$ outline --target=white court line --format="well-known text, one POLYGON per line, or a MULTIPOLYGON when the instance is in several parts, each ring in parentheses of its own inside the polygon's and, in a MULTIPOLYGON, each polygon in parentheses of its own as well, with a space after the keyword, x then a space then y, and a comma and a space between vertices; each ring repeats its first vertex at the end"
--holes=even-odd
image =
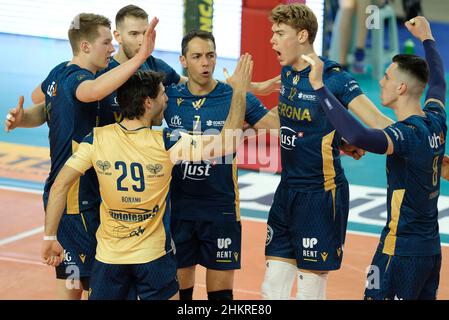
POLYGON ((28 193, 37 194, 42 195, 43 194, 43 190, 36 190, 27 188, 15 187, 0 185, 0 189, 8 190, 13 191, 28 193))
POLYGON ((23 239, 34 235, 40 233, 44 231, 44 227, 42 226, 41 226, 28 231, 23 232, 7 238, 3 239, 0 240, 0 246, 4 245, 23 239))
MULTIPOLYGON (((42 191, 24 188, 14 187, 9 187, 0 185, 0 189, 12 190, 13 191, 23 192, 37 194, 41 194, 44 192, 42 191)), ((347 230, 347 233, 352 234, 379 238, 381 234, 378 234, 366 232, 347 230)), ((253 221, 255 222, 266 223, 267 221, 266 219, 260 218, 249 217, 241 216, 241 220, 253 221)), ((449 247, 449 244, 443 243, 441 243, 442 246, 449 247)), ((2 240, 0 240, 0 247, 2 244, 2 240)), ((42 226, 42 230, 43 232, 43 228, 42 226)))
POLYGON ((5 257, 0 256, 0 261, 16 262, 17 263, 28 264, 32 265, 47 266, 41 262, 35 261, 37 260, 19 259, 15 258, 5 257))

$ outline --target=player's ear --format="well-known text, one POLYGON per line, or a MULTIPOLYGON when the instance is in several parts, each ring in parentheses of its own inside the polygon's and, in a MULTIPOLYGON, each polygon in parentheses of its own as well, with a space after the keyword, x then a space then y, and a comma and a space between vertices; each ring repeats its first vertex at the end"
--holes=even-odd
POLYGON ((119 31, 118 30, 114 30, 113 33, 114 38, 119 44, 120 46, 122 43, 121 36, 119 31))
POLYGON ((302 29, 304 30, 299 31, 297 35, 298 40, 300 43, 301 44, 306 43, 304 42, 308 41, 308 31, 306 29, 302 29))
POLYGON ((146 97, 144 100, 144 104, 143 104, 145 109, 151 110, 153 106, 153 101, 150 97, 146 97))
POLYGON ((84 40, 80 42, 80 51, 84 52, 85 53, 89 53, 90 51, 90 45, 88 41, 86 40, 84 40))
POLYGON ((183 68, 187 68, 187 66, 186 59, 184 55, 180 55, 179 58, 179 60, 181 64, 183 67, 183 68))
POLYGON ((397 91, 398 95, 404 95, 407 91, 408 88, 406 83, 405 82, 401 82, 399 86, 397 87, 397 91))

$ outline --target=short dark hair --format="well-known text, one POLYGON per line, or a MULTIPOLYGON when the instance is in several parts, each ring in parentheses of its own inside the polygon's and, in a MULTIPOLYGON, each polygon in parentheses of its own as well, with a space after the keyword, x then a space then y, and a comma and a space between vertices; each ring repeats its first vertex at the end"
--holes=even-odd
POLYGON ((151 71, 145 71, 137 70, 117 91, 117 97, 123 117, 130 119, 139 118, 144 115, 145 109, 143 105, 146 98, 154 99, 158 96, 160 89, 160 85, 164 78, 164 74, 162 73, 151 71))
POLYGON ((127 5, 119 10, 116 15, 115 22, 117 28, 118 28, 120 24, 124 21, 125 17, 130 16, 137 18, 146 19, 148 19, 148 14, 141 8, 137 6, 133 5, 127 5))
POLYGON ((79 53, 79 45, 81 41, 86 40, 92 43, 98 38, 100 34, 98 29, 100 26, 104 26, 110 29, 111 27, 110 20, 104 16, 90 13, 80 13, 73 19, 69 28, 68 32, 68 36, 72 51, 75 56, 79 53))
POLYGON ((425 85, 427 84, 429 77, 429 68, 426 60, 418 56, 410 54, 399 54, 393 57, 392 61, 398 65, 398 69, 403 72, 411 76, 425 85))
POLYGON ((198 37, 204 40, 211 40, 214 46, 214 51, 216 48, 215 39, 212 33, 207 31, 201 30, 191 30, 183 37, 181 46, 182 51, 181 51, 183 56, 185 56, 187 52, 188 44, 191 40, 198 37))

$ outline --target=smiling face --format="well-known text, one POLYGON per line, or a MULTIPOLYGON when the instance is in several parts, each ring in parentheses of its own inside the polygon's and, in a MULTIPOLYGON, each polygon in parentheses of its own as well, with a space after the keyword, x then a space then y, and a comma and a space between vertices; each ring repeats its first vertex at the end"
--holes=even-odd
POLYGON ((181 63, 188 73, 189 81, 196 83, 201 86, 204 86, 211 81, 216 64, 216 55, 214 43, 208 39, 206 40, 198 37, 194 37, 188 42, 185 54, 180 57, 181 63))

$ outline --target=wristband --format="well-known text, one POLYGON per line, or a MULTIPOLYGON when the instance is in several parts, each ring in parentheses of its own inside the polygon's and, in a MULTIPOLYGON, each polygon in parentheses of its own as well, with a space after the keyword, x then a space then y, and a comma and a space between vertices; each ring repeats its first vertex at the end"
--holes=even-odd
POLYGON ((45 236, 44 234, 43 240, 46 241, 55 241, 57 240, 57 236, 56 235, 54 236, 45 236))

